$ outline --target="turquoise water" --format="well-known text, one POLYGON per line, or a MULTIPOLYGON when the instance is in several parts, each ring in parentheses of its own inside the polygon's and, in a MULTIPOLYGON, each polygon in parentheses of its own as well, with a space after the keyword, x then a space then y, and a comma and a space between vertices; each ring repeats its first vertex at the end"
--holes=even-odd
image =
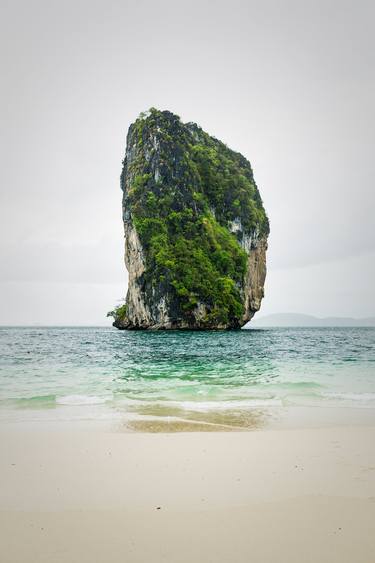
POLYGON ((276 328, 230 332, 130 332, 107 328, 0 328, 0 421, 43 420, 116 420, 120 421, 175 420, 191 420, 215 423, 218 419, 226 424, 229 420, 246 425, 248 419, 242 415, 261 409, 307 406, 375 408, 375 328, 276 328))

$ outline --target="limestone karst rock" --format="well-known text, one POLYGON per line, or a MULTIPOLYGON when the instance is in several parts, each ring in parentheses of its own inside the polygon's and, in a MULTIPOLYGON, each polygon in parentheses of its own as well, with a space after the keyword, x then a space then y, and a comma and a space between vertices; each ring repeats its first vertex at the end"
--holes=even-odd
POLYGON ((112 312, 115 326, 121 329, 220 329, 239 328, 249 321, 260 307, 266 273, 266 254, 269 223, 253 175, 251 166, 244 156, 229 149, 225 144, 210 136, 194 123, 182 123, 179 117, 169 112, 152 109, 136 120, 129 128, 120 186, 123 191, 123 217, 125 233, 125 262, 129 274, 128 289, 125 304, 112 312))

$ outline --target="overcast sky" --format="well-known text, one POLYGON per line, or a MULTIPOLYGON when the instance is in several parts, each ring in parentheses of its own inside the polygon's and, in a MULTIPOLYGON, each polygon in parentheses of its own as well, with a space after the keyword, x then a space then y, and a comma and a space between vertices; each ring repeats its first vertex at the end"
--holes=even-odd
POLYGON ((1 154, 0 249, 1 257, 0 292, 0 324, 104 324, 106 312, 126 294, 119 179, 127 129, 140 112, 152 106, 176 112, 185 121, 194 121, 250 160, 271 224, 266 291, 261 313, 297 312, 325 316, 375 316, 374 281, 374 131, 375 10, 373 1, 248 1, 157 0, 117 1, 2 1, 1 34, 1 154))

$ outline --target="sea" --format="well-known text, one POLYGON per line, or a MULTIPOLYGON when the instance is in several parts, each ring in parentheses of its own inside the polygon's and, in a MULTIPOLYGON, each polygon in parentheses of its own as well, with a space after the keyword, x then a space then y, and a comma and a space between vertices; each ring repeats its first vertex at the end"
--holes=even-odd
POLYGON ((11 423, 33 424, 80 423, 90 426, 100 423, 116 428, 132 431, 245 430, 277 425, 296 418, 296 413, 305 413, 303 420, 318 421, 322 412, 335 421, 341 412, 340 423, 350 420, 350 412, 375 413, 375 327, 265 328, 223 332, 209 331, 119 331, 111 327, 1 327, 0 332, 0 424, 11 423))

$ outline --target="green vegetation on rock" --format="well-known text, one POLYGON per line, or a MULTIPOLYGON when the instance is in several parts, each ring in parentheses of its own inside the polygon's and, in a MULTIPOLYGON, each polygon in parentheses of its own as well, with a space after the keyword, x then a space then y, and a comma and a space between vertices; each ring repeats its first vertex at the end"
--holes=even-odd
POLYGON ((113 310, 109 311, 106 316, 108 317, 112 317, 114 319, 119 318, 123 318, 126 314, 126 305, 124 302, 124 304, 116 306, 113 310))
MULTIPOLYGON (((267 236, 269 229, 268 222, 249 162, 240 154, 229 149, 225 144, 210 136, 194 123, 183 124, 177 115, 152 109, 146 114, 142 114, 130 128, 128 135, 128 148, 132 157, 124 161, 122 184, 124 192, 124 211, 128 221, 132 222, 140 238, 146 262, 144 277, 145 291, 158 288, 158 292, 173 295, 177 317, 188 319, 199 304, 204 304, 206 312, 203 322, 209 326, 230 324, 235 326, 244 311, 242 288, 247 266, 248 255, 240 243, 245 235, 255 240, 267 236)), ((117 316, 126 315, 126 309, 117 311, 117 316)))

